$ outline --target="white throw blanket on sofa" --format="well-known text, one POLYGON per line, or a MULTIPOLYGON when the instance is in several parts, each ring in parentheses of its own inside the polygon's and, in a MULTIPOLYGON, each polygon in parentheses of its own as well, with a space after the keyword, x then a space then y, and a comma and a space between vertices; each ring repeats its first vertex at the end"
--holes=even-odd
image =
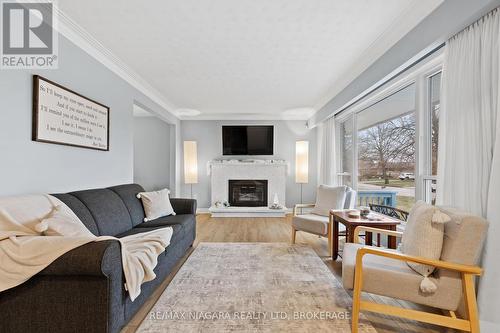
POLYGON ((41 271, 62 255, 71 250, 89 242, 108 240, 118 240, 121 245, 122 263, 127 289, 132 300, 139 296, 142 283, 153 280, 156 276, 153 270, 157 264, 158 257, 170 243, 173 230, 169 227, 147 232, 127 236, 120 239, 108 236, 97 237, 90 232, 70 208, 57 198, 49 195, 25 195, 27 196, 0 198, 0 292, 14 287, 23 283, 41 271))

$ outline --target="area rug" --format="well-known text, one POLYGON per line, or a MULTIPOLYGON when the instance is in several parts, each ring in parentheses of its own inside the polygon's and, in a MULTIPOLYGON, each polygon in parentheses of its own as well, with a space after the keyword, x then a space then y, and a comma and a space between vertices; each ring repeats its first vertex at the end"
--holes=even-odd
MULTIPOLYGON (((139 327, 137 332, 327 332, 350 332, 350 297, 323 262, 310 247, 280 243, 200 243, 163 293, 151 311, 139 327)), ((360 332, 377 332, 363 316, 360 323, 360 332)))

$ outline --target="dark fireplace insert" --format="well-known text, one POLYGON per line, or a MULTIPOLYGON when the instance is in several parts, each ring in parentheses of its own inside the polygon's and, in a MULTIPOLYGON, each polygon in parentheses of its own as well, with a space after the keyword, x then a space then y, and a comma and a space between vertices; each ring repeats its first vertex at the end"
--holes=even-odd
POLYGON ((231 206, 250 207, 259 207, 268 206, 268 180, 229 180, 229 203, 231 206))

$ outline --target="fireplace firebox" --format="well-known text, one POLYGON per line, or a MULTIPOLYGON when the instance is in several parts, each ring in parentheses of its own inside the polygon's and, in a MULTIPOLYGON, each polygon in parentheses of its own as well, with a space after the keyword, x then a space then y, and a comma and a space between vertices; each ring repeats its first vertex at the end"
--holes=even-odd
POLYGON ((268 180, 229 180, 229 203, 231 206, 248 207, 261 207, 268 206, 268 180))

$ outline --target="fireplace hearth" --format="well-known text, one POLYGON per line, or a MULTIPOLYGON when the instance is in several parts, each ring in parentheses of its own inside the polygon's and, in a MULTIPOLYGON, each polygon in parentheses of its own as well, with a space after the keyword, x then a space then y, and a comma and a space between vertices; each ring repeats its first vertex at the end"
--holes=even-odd
POLYGON ((237 180, 229 179, 229 192, 228 199, 230 206, 245 207, 264 207, 268 206, 268 180, 237 180))

